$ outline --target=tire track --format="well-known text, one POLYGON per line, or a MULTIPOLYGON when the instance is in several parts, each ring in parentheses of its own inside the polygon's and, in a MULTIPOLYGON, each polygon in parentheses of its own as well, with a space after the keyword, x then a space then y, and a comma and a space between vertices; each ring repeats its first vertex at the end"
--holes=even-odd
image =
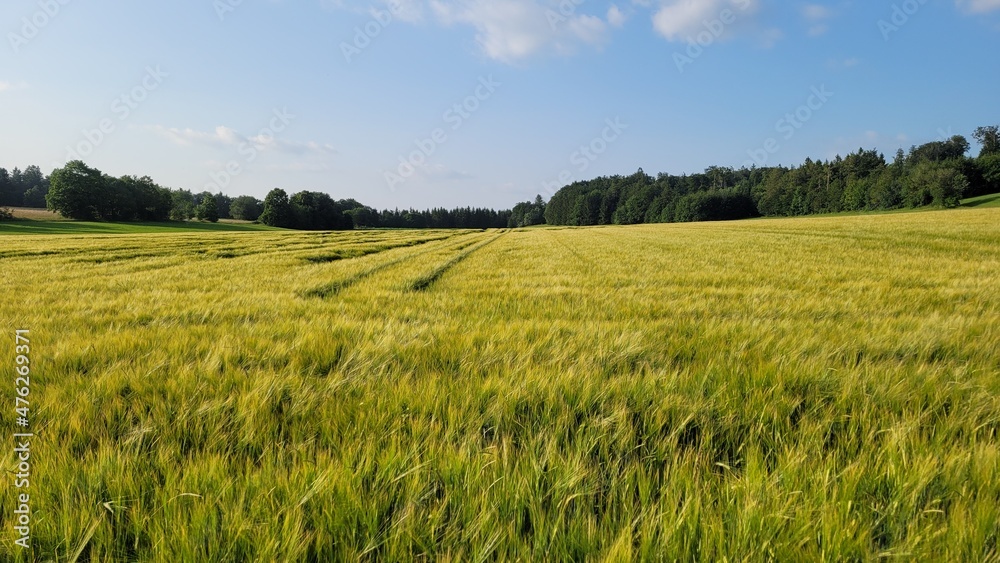
POLYGON ((586 265, 585 271, 596 267, 595 262, 590 258, 582 254, 576 249, 568 244, 559 236, 551 232, 551 230, 546 230, 546 233, 557 243, 578 259, 580 265, 586 265))
MULTIPOLYGON (((301 294, 303 298, 315 298, 326 299, 337 295, 342 291, 375 274, 404 262, 437 250, 431 247, 393 259, 335 281, 306 291, 301 294)), ((462 238, 480 233, 469 233, 465 235, 455 235, 439 240, 447 241, 457 237, 462 238)))
POLYGON ((301 259, 313 263, 326 263, 378 254, 400 248, 419 246, 429 243, 450 239, 458 235, 449 235, 441 237, 422 239, 415 239, 394 244, 392 243, 372 248, 348 248, 338 249, 326 254, 306 256, 301 259))
POLYGON ((506 229, 494 237, 490 239, 468 247, 457 255, 414 281, 407 287, 411 291, 424 291, 428 289, 449 270, 468 257, 473 253, 494 242, 506 234, 506 229))

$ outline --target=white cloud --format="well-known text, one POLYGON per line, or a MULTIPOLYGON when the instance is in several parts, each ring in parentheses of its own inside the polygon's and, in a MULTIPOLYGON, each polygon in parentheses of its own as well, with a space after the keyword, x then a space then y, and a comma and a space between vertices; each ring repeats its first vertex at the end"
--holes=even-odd
POLYGON ((758 40, 761 46, 768 49, 772 47, 780 40, 784 37, 784 33, 779 28, 768 28, 758 32, 758 40))
POLYGON ((855 67, 862 63, 859 58, 853 57, 844 59, 832 58, 828 60, 828 67, 835 69, 847 69, 855 67))
POLYGON ((627 15, 614 5, 605 15, 588 13, 593 8, 581 0, 377 0, 374 8, 371 4, 372 0, 320 0, 324 6, 360 14, 373 14, 378 10, 389 10, 395 19, 411 23, 431 21, 443 26, 467 26, 474 29, 476 40, 485 55, 499 61, 513 63, 541 53, 571 54, 582 45, 600 47, 609 41, 609 26, 622 26, 627 15))
POLYGON ((245 136, 239 133, 234 129, 224 126, 217 126, 214 131, 207 132, 190 129, 169 128, 157 125, 149 129, 176 144, 184 146, 197 145, 218 148, 230 148, 251 147, 261 152, 269 151, 300 155, 305 154, 333 154, 337 152, 330 144, 322 144, 312 141, 306 142, 286 141, 280 139, 266 131, 254 136, 245 136))
POLYGON ((4 92, 17 90, 24 89, 28 87, 27 83, 23 82, 23 81, 15 83, 10 82, 6 81, 0 81, 0 93, 4 92))
POLYGON ((606 39, 606 24, 601 18, 594 16, 582 15, 567 22, 567 28, 572 32, 572 36, 590 45, 600 45, 604 43, 606 39))
POLYGON ((415 167, 415 174, 418 176, 430 181, 441 181, 466 180, 476 178, 473 174, 463 171, 450 168, 441 164, 425 165, 415 167))
POLYGON ((393 15, 401 20, 413 23, 422 21, 424 18, 424 8, 422 0, 383 0, 393 15))
POLYGON ((609 24, 615 27, 622 27, 626 21, 627 17, 618 7, 615 3, 609 9, 607 15, 607 20, 609 24))
POLYGON ((824 5, 816 4, 807 4, 801 7, 801 14, 809 24, 807 32, 809 36, 815 37, 823 35, 828 31, 828 25, 824 22, 829 19, 834 15, 832 10, 824 5))
POLYGON ((415 23, 423 21, 425 10, 425 0, 371 0, 362 2, 355 0, 320 0, 319 4, 326 8, 337 10, 345 10, 357 14, 365 14, 382 21, 385 11, 389 11, 394 19, 415 23))
MULTIPOLYGON (((734 36, 749 36, 766 48, 783 38, 786 31, 757 19, 764 6, 763 0, 622 0, 600 6, 581 0, 321 0, 325 5, 365 15, 375 9, 391 11, 398 20, 409 22, 429 22, 446 26, 465 26, 474 30, 476 42, 485 56, 502 62, 515 63, 540 54, 572 54, 584 46, 599 48, 607 43, 614 29, 623 27, 630 18, 648 10, 655 31, 669 41, 682 43, 695 40, 700 34, 711 33, 714 39, 726 40, 734 36)), ((787 7, 802 18, 806 34, 817 36, 826 34, 837 10, 816 0, 787 7)), ((1000 8, 1000 0, 955 0, 959 6, 969 12, 984 12, 1000 8)))
MULTIPOLYGON (((323 163, 314 163, 297 161, 286 164, 272 164, 267 166, 266 170, 270 172, 291 172, 314 173, 322 173, 330 171, 331 167, 327 164, 323 163)), ((222 167, 214 167, 217 169, 224 167, 224 163, 222 167)))
POLYGON ((825 6, 817 4, 808 4, 802 7, 802 15, 808 20, 813 21, 819 21, 827 19, 832 16, 831 10, 825 6))
POLYGON ((687 41, 705 31, 712 32, 708 23, 717 22, 722 25, 722 36, 728 34, 732 25, 738 24, 742 15, 755 12, 759 5, 759 0, 663 0, 659 9, 653 16, 653 28, 669 41, 687 41), (727 9, 736 17, 733 24, 723 24, 723 14, 727 9))
POLYGON ((194 144, 207 145, 218 147, 236 146, 245 139, 239 136, 233 129, 223 126, 219 126, 212 132, 204 132, 191 129, 166 128, 161 126, 154 126, 152 130, 177 144, 186 146, 194 144))
POLYGON ((956 0, 956 5, 962 10, 969 13, 978 14, 986 13, 996 10, 1000 10, 1000 0, 956 0))
POLYGON ((453 168, 440 163, 434 164, 426 163, 413 165, 412 173, 406 177, 406 183, 390 186, 390 190, 394 191, 408 187, 413 188, 432 186, 454 186, 456 182, 466 183, 471 180, 475 180, 476 176, 466 171, 453 168))
POLYGON ((438 21, 445 25, 465 24, 475 28, 477 42, 488 57, 505 62, 511 63, 547 50, 565 54, 573 52, 578 44, 601 45, 607 41, 607 24, 599 17, 578 13, 576 4, 567 1, 559 5, 543 3, 538 0, 430 0, 429 4, 438 21))
MULTIPOLYGON (((412 23, 430 22, 447 26, 468 26, 475 30, 476 41, 486 57, 511 64, 543 53, 572 54, 582 46, 601 48, 609 41, 612 29, 621 27, 638 11, 652 10, 652 27, 669 42, 693 42, 700 34, 711 33, 715 39, 727 39, 735 35, 750 35, 767 48, 785 36, 782 29, 753 21, 763 5, 763 0, 629 0, 628 5, 612 2, 605 13, 592 13, 602 9, 582 0, 319 0, 326 7, 366 15, 389 10, 396 20, 412 23), (717 26, 726 10, 731 11, 735 21, 717 26)), ((829 32, 829 21, 836 16, 836 9, 815 1, 789 6, 791 10, 800 12, 808 36, 820 36, 829 32)), ((979 14, 1000 10, 1000 0, 954 0, 957 7, 966 13, 979 14)))

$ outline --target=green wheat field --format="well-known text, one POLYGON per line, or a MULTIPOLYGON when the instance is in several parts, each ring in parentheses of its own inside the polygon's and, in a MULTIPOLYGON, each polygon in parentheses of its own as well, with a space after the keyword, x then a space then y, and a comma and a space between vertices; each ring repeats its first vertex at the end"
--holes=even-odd
POLYGON ((931 212, 718 223, 493 231, 223 232, 0 235, 0 310, 6 379, 0 428, 4 438, 0 561, 786 561, 825 560, 1000 561, 1000 207, 931 212), (14 432, 14 330, 31 330, 31 550, 15 546, 14 432))

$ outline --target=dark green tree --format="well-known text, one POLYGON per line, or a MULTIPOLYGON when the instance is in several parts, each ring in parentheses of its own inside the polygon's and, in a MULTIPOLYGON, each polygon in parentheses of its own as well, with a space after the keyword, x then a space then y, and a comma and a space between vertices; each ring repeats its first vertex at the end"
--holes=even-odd
POLYGON ((1000 152, 979 157, 976 161, 977 166, 981 176, 983 184, 976 195, 983 195, 987 194, 1000 193, 1000 152))
POLYGON ((249 196, 240 196, 233 199, 230 205, 230 215, 232 219, 251 221, 257 221, 262 213, 263 207, 263 203, 255 197, 249 196))
POLYGON ((371 228, 380 226, 379 213, 373 208, 361 206, 347 210, 345 214, 351 218, 355 228, 371 228))
POLYGON ((956 135, 945 141, 938 141, 927 143, 918 147, 911 148, 910 159, 914 163, 924 160, 935 162, 940 162, 948 160, 963 158, 968 151, 970 146, 967 140, 962 135, 956 135))
POLYGON ((1000 154, 1000 126, 993 125, 980 127, 976 129, 973 135, 976 140, 981 144, 980 158, 991 155, 1000 154))
POLYGON ((910 197, 907 202, 912 207, 931 204, 947 207, 957 207, 968 185, 967 179, 960 171, 956 165, 949 163, 936 163, 925 161, 915 166, 909 178, 910 190, 910 197))
POLYGON ((106 175, 102 176, 105 196, 100 203, 99 210, 102 218, 109 221, 131 221, 137 218, 137 210, 136 195, 129 182, 106 175))
POLYGON ((23 206, 31 208, 42 208, 46 207, 46 202, 47 188, 40 185, 36 185, 25 192, 23 198, 23 206))
POLYGON ((89 167, 80 160, 68 162, 64 167, 54 170, 50 177, 50 187, 46 199, 48 208, 66 217, 83 220, 102 220, 101 208, 106 206, 108 199, 102 174, 99 170, 89 167))
POLYGON ((187 221, 195 216, 196 206, 194 195, 188 190, 181 189, 172 192, 169 218, 174 221, 187 221))
POLYGON ((9 172, 4 168, 0 168, 0 205, 11 205, 14 203, 13 188, 9 172))
POLYGON ((17 202, 19 204, 23 199, 23 194, 26 188, 23 184, 23 173, 17 166, 10 172, 10 183, 11 201, 17 202))
POLYGON ((200 220, 215 223, 219 221, 219 212, 216 197, 209 193, 207 196, 202 198, 201 202, 196 209, 196 218, 200 220))
POLYGON ((293 224, 292 210, 287 193, 283 190, 279 188, 275 188, 268 193, 263 204, 263 210, 259 218, 260 222, 266 225, 285 228, 291 228, 293 224))
POLYGON ((511 211, 511 215, 508 221, 508 227, 523 227, 544 224, 545 220, 544 216, 545 208, 545 202, 538 194, 533 201, 518 203, 511 211))
POLYGON ((340 204, 335 202, 327 193, 304 191, 294 194, 289 200, 293 218, 292 227, 297 229, 312 230, 348 230, 353 228, 353 221, 349 216, 345 216, 340 204))
POLYGON ((218 215, 220 219, 228 219, 232 218, 231 212, 232 198, 220 192, 215 194, 215 198, 217 207, 218 215))
POLYGON ((135 220, 142 221, 169 221, 173 203, 173 195, 170 190, 159 186, 149 177, 124 176, 118 179, 132 193, 135 209, 135 220))
POLYGON ((48 192, 49 182, 38 166, 30 165, 22 172, 15 168, 15 178, 11 178, 4 169, 0 177, 0 204, 7 204, 15 206, 23 205, 27 207, 46 207, 45 196, 48 192))
POLYGON ((9 172, 4 168, 0 168, 0 205, 14 205, 17 203, 15 200, 14 186, 9 172))

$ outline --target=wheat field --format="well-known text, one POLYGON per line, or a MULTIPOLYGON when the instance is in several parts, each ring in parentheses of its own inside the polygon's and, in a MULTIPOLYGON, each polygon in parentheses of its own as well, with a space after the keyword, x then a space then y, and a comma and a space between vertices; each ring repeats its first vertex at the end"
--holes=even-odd
MULTIPOLYGON (((0 486, 0 561, 601 561, 1000 560, 1000 208, 919 213, 676 225, 474 231, 277 232, 103 235, 0 236, 0 316, 8 375, 14 372, 14 330, 31 330, 31 550, 17 548, 13 528, 18 489, 0 486)), ((13 381, 1 397, 5 473, 16 473, 13 381)))

